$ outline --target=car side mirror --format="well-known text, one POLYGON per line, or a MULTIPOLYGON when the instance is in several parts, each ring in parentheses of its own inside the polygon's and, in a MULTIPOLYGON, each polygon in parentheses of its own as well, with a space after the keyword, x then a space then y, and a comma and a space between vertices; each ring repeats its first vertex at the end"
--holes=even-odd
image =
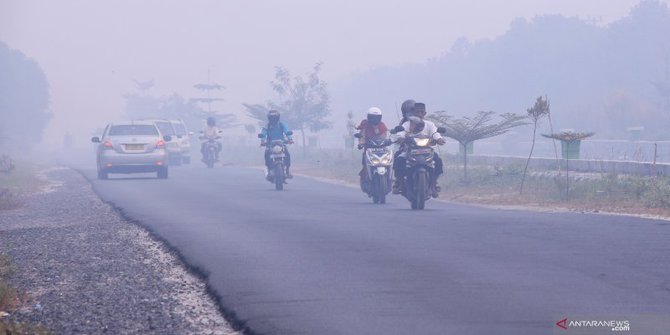
POLYGON ((290 130, 285 133, 289 136, 292 136, 293 135, 293 131, 290 130))
POLYGON ((97 137, 92 137, 91 140, 91 142, 95 143, 99 143, 101 142, 100 138, 96 136, 97 137))
POLYGON ((264 138, 263 134, 260 134, 260 133, 256 136, 260 139, 263 139, 264 138))
POLYGON ((437 130, 437 132, 443 135, 446 133, 446 128, 444 127, 438 127, 437 130))
POLYGON ((358 139, 362 138, 362 134, 360 133, 355 133, 354 136, 356 138, 360 138, 358 139))
POLYGON ((163 139, 167 142, 171 141, 172 139, 173 138, 169 135, 165 135, 164 137, 163 135, 163 139))

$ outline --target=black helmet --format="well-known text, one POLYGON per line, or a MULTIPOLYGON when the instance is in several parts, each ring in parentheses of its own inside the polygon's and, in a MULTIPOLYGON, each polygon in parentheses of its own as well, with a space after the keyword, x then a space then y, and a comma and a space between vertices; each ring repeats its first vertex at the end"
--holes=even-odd
POLYGON ((407 99, 409 100, 406 100, 402 103, 401 108, 402 115, 403 117, 407 117, 414 107, 415 101, 411 99, 407 99))
POLYGON ((208 117, 207 120, 207 125, 211 127, 211 126, 215 126, 216 124, 216 119, 213 117, 208 117))
POLYGON ((274 124, 278 122, 280 118, 280 113, 276 110, 270 110, 267 115, 268 120, 270 124, 274 124))

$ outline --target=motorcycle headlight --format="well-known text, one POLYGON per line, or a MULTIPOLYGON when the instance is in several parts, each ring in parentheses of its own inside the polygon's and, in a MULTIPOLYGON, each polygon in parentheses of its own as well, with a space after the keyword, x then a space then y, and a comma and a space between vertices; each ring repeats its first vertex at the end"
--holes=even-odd
POLYGON ((279 154, 283 152, 283 148, 280 146, 275 146, 272 148, 272 152, 276 154, 279 154))
POLYGON ((424 147, 429 145, 430 141, 430 139, 428 138, 414 138, 414 142, 417 146, 424 147))
POLYGON ((370 156, 370 160, 372 164, 379 165, 390 165, 392 157, 391 153, 388 152, 381 155, 377 155, 371 154, 370 156))

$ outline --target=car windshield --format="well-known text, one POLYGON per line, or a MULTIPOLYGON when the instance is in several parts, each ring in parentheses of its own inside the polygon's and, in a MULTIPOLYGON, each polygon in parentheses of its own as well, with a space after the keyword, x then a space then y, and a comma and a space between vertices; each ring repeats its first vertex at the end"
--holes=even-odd
POLYGON ((108 136, 123 136, 127 135, 138 136, 159 136, 158 131, 155 126, 151 125, 112 125, 109 130, 108 136))
POLYGON ((185 126, 181 123, 175 123, 171 124, 173 125, 176 135, 181 136, 185 135, 187 134, 185 126))
POLYGON ((171 135, 169 136, 175 135, 175 133, 174 129, 170 123, 168 122, 156 122, 157 127, 158 127, 163 135, 171 135))

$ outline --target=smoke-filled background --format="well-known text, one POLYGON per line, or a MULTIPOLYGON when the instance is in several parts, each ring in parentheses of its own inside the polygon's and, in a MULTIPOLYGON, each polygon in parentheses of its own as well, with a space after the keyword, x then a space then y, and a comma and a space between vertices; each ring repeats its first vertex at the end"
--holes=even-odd
MULTIPOLYGON (((396 123, 400 103, 409 97, 426 103, 430 111, 443 110, 454 115, 470 115, 482 110, 524 114, 539 95, 550 97, 554 127, 596 132, 594 139, 627 139, 632 129, 643 129, 640 139, 667 140, 670 123, 670 14, 666 1, 636 0, 580 1, 576 0, 452 1, 429 0, 405 1, 297 1, 12 1, 0 0, 0 149, 9 152, 43 152, 61 148, 66 140, 81 148, 110 121, 138 117, 182 118, 196 131, 205 116, 215 113, 231 137, 244 137, 258 123, 249 116, 270 105, 281 105, 283 98, 270 83, 284 77, 307 85, 315 78, 328 96, 316 124, 305 124, 305 131, 323 146, 341 146, 346 130, 346 114, 351 110, 357 122, 371 105, 382 107, 387 123, 396 123)), ((521 138, 531 128, 516 130, 521 138)))

